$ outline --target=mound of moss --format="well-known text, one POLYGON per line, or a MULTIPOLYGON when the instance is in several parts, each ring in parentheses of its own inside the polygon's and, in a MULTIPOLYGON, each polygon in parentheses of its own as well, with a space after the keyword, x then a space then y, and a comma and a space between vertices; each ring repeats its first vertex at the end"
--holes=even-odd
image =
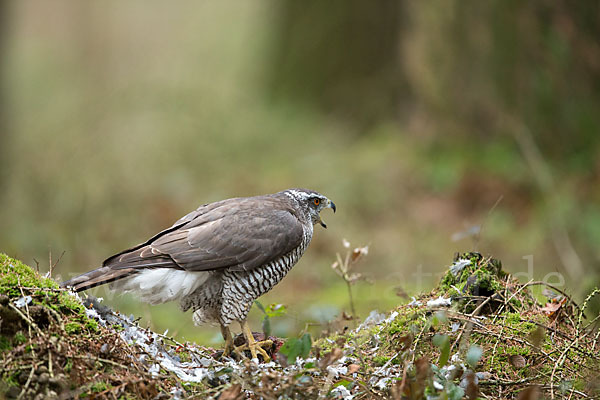
POLYGON ((0 398, 12 398, 33 399, 105 398, 111 389, 118 386, 118 393, 135 398, 153 398, 159 394, 163 383, 146 375, 140 375, 131 370, 132 361, 115 331, 100 326, 95 319, 88 317, 88 311, 77 297, 58 287, 56 282, 39 274, 28 266, 4 254, 0 254, 0 398))
MULTIPOLYGON (((541 396, 561 398, 587 398, 600 395, 600 353, 599 334, 592 317, 586 325, 584 313, 586 304, 578 306, 569 298, 559 296, 543 304, 538 303, 527 285, 520 284, 503 270, 501 261, 476 253, 457 254, 437 288, 412 300, 409 304, 400 306, 382 323, 355 330, 333 341, 329 338, 320 339, 315 345, 325 354, 341 349, 347 357, 359 363, 364 382, 374 394, 400 399, 445 398, 451 399, 472 398, 515 398, 525 390, 534 398, 541 396)), ((353 383, 348 385, 348 391, 355 393, 357 380, 344 377, 353 383)))

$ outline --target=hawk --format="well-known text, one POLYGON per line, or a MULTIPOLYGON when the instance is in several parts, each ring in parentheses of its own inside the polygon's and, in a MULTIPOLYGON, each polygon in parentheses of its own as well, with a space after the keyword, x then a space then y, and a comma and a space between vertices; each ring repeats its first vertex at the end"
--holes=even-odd
POLYGON ((225 343, 224 355, 247 348, 255 359, 259 353, 266 362, 270 358, 261 346, 272 344, 269 340, 257 342, 254 338, 246 319, 254 300, 274 287, 300 259, 312 239, 314 225, 319 224, 326 227, 319 214, 325 208, 336 210, 335 204, 320 193, 305 189, 289 189, 277 193, 245 198, 232 198, 201 206, 143 243, 109 257, 99 268, 78 276, 61 284, 77 292, 109 283, 112 289, 135 293, 142 301, 155 304, 179 300, 183 312, 192 309, 195 325, 206 323, 219 324, 225 343), (235 349, 229 326, 235 321, 239 322, 247 344, 235 349))

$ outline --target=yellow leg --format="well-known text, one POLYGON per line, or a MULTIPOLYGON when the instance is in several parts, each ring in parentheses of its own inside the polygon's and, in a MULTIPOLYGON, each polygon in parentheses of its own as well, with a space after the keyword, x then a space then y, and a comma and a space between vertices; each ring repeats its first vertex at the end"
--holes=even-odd
POLYGON ((229 356, 232 350, 234 349, 233 340, 231 333, 228 327, 229 326, 221 325, 221 332, 223 337, 225 341, 225 348, 223 353, 222 356, 229 356))
POLYGON ((266 340, 257 342, 254 337, 247 321, 241 321, 240 324, 243 333, 246 340, 246 344, 238 347, 234 350, 239 353, 246 349, 249 349, 253 358, 258 358, 257 354, 262 355, 264 362, 269 362, 270 358, 266 351, 261 347, 265 345, 270 346, 274 343, 270 340, 266 340))

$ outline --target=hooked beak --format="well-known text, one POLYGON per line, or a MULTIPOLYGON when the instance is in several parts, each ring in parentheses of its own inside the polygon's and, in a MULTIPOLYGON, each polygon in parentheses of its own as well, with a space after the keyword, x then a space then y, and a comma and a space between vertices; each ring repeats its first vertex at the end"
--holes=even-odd
POLYGON ((336 207, 334 203, 330 200, 328 200, 328 205, 327 207, 332 209, 335 214, 336 211, 336 207))
MULTIPOLYGON (((328 203, 326 207, 327 208, 331 208, 335 214, 336 211, 336 207, 334 203, 330 200, 328 198, 328 203)), ((322 227, 327 228, 327 226, 322 219, 319 218, 319 221, 318 221, 322 227)))

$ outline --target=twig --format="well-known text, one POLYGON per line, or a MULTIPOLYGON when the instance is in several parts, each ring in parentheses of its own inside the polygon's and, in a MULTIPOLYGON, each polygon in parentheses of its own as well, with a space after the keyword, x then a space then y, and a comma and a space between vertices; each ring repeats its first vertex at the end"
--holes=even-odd
POLYGON ((56 320, 60 327, 62 331, 65 331, 64 323, 59 313, 55 310, 50 307, 45 307, 45 311, 46 310, 51 313, 56 320))
MULTIPOLYGON (((454 343, 452 344, 451 349, 455 347, 460 340, 463 334, 467 329, 470 331, 473 324, 470 319, 475 317, 479 315, 484 306, 490 302, 495 296, 496 298, 497 293, 488 297, 478 305, 474 311, 469 315, 469 320, 461 329, 454 343)), ((468 334, 466 338, 468 340, 468 334)))
POLYGON ((49 348, 48 353, 48 369, 50 377, 54 377, 53 369, 52 352, 49 348))
MULTIPOLYGON (((93 357, 82 355, 71 355, 70 357, 72 358, 81 359, 108 364, 127 370, 131 369, 130 368, 123 364, 110 360, 98 357, 93 357)), ((138 369, 138 373, 139 372, 149 377, 154 377, 149 373, 138 369)))
MULTIPOLYGON (((494 316, 492 323, 495 323, 498 317, 503 310, 507 308, 508 301, 507 300, 508 288, 508 284, 510 277, 511 276, 507 276, 504 285, 504 295, 503 297, 504 303, 500 308, 500 309, 494 316)), ((497 350, 498 345, 501 339, 497 338, 496 337, 496 342, 495 342, 490 363, 490 365, 493 365, 494 360, 497 350)), ((502 335, 504 331, 504 323, 501 328, 500 335, 502 335)))
MULTIPOLYGON (((413 348, 411 350, 412 354, 411 361, 412 364, 414 362, 416 353, 416 348, 418 344, 418 342, 422 336, 427 326, 427 324, 423 324, 423 327, 415 339, 413 344, 413 348)), ((389 360, 387 361, 392 361, 390 360, 389 360)))
POLYGON ((52 274, 54 269, 58 264, 60 262, 66 251, 64 250, 54 264, 52 262, 52 253, 50 249, 49 256, 49 277, 52 277, 52 274))
POLYGON ((23 396, 28 388, 31 382, 34 372, 36 365, 32 365, 30 373, 26 382, 17 398, 17 400, 20 400, 23 396))
POLYGON ((2 367, 2 371, 5 372, 14 371, 31 368, 35 366, 32 364, 25 364, 27 365, 23 365, 12 367, 2 367))
POLYGON ((70 292, 71 290, 72 289, 65 288, 61 288, 41 287, 35 287, 21 286, 20 288, 25 290, 32 291, 39 291, 43 292, 45 291, 50 292, 54 292, 58 293, 63 292, 70 292))
POLYGON ((540 281, 535 281, 531 282, 531 281, 524 285, 529 286, 542 285, 546 286, 558 292, 567 298, 571 304, 572 304, 581 312, 582 312, 580 306, 574 301, 573 301, 571 297, 562 290, 553 285, 550 284, 546 282, 540 281))
POLYGON ((15 306, 11 303, 9 301, 8 306, 12 309, 17 312, 17 313, 22 319, 26 321, 29 326, 34 328, 37 333, 42 336, 44 336, 43 332, 41 331, 35 322, 32 321, 15 306))
POLYGON ((493 379, 482 381, 479 382, 479 385, 484 386, 498 385, 509 386, 519 385, 533 381, 539 380, 538 379, 542 376, 540 375, 535 375, 537 376, 529 377, 519 380, 515 380, 511 381, 498 379, 495 380, 493 379))

